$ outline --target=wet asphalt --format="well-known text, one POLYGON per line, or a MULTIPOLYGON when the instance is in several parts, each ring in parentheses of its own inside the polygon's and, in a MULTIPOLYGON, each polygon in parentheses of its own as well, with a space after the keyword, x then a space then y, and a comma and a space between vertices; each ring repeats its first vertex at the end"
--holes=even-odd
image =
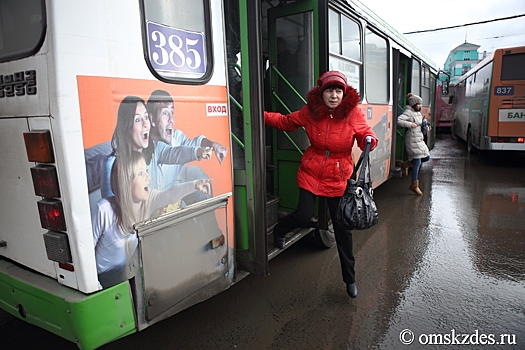
MULTIPOLYGON (((420 186, 424 194, 420 197, 409 191, 410 177, 392 178, 375 190, 375 198, 380 217, 379 225, 365 231, 354 231, 354 252, 356 256, 356 279, 359 297, 351 299, 347 296, 341 275, 337 249, 318 249, 301 241, 270 261, 270 276, 250 275, 226 291, 186 310, 143 331, 106 345, 100 349, 424 349, 525 349, 525 155, 517 152, 468 154, 465 142, 452 139, 449 134, 439 134, 430 159, 420 170, 420 186)), ((1 349, 76 349, 75 345, 52 334, 27 324, 0 310, 1 349)))

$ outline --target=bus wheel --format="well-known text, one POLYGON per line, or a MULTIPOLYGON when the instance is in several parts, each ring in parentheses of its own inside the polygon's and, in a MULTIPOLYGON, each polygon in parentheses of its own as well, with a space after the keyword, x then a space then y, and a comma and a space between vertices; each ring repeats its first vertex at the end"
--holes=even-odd
POLYGON ((313 231, 308 234, 307 239, 309 243, 318 247, 323 248, 330 248, 334 246, 336 242, 335 240, 335 236, 332 223, 330 222, 328 230, 319 229, 317 228, 313 231))
POLYGON ((455 133, 455 120, 452 120, 450 130, 451 135, 452 139, 457 140, 457 137, 455 133))
POLYGON ((467 148, 468 154, 472 154, 472 147, 473 149, 472 140, 472 132, 470 128, 469 129, 467 135, 467 148))
POLYGON ((476 152, 476 148, 473 144, 472 133, 470 126, 467 135, 467 148, 468 154, 474 154, 478 152, 476 152))

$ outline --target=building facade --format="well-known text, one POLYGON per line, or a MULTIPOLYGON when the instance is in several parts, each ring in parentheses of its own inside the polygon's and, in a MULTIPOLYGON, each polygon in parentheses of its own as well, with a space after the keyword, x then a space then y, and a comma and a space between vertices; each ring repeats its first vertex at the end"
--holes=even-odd
POLYGON ((466 42, 451 50, 444 65, 444 69, 450 76, 450 82, 452 83, 458 80, 463 75, 476 65, 480 61, 484 58, 477 53, 480 46, 475 44, 470 43, 466 42))

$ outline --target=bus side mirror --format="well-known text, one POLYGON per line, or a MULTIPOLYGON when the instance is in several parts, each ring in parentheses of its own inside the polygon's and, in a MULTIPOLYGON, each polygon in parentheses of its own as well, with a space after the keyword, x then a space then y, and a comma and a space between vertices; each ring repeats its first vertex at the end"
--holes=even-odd
POLYGON ((441 89, 442 87, 441 92, 441 94, 444 95, 448 95, 449 93, 449 88, 448 81, 443 81, 442 84, 441 89))

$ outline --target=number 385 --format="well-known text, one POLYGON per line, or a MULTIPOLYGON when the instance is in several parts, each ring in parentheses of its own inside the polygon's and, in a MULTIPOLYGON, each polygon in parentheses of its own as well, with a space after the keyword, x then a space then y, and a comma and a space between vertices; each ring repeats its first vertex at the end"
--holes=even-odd
POLYGON ((199 52, 200 45, 198 39, 183 38, 175 34, 171 35, 166 39, 165 35, 159 31, 152 31, 150 36, 156 50, 152 50, 152 58, 155 63, 160 66, 172 66, 176 68, 182 68, 185 66, 190 69, 195 70, 201 66, 202 62, 201 54, 199 52))

